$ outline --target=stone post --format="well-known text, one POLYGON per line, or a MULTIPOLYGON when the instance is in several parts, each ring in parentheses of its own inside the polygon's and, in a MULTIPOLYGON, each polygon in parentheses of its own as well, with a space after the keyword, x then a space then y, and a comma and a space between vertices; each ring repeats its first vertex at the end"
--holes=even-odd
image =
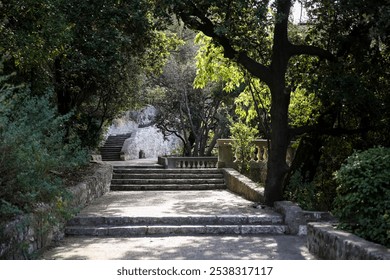
POLYGON ((217 140, 218 150, 218 162, 217 167, 220 168, 232 168, 234 165, 234 158, 231 144, 232 140, 230 139, 219 139, 217 140))

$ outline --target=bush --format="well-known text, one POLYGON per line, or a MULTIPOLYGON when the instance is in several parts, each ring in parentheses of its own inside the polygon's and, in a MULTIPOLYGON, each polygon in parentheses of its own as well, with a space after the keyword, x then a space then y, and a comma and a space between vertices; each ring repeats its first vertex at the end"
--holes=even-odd
POLYGON ((344 229, 349 230, 365 239, 390 247, 390 148, 377 147, 379 148, 372 148, 363 152, 357 152, 348 158, 346 163, 334 174, 339 185, 335 202, 334 213, 340 220, 340 226, 344 229))
POLYGON ((238 171, 244 174, 248 174, 250 166, 250 161, 255 152, 255 147, 253 142, 258 134, 258 130, 250 127, 240 121, 232 124, 230 128, 231 135, 234 140, 232 143, 232 149, 235 153, 236 159, 238 171))
POLYGON ((50 101, 51 92, 42 97, 33 97, 27 88, 16 89, 6 85, 3 78, 2 84, 0 83, 0 215, 3 222, 19 214, 34 212, 43 203, 56 206, 61 213, 64 204, 60 201, 66 201, 67 194, 62 185, 61 174, 86 162, 87 153, 79 148, 79 141, 70 134, 65 138, 64 123, 69 117, 58 116, 56 108, 50 101))

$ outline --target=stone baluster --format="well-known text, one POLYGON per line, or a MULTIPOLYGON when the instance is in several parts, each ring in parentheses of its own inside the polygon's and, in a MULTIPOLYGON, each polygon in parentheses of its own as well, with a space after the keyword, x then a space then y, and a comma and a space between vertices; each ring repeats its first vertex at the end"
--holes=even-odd
MULTIPOLYGON (((217 141, 218 147, 218 163, 217 167, 220 168, 226 167, 227 168, 234 168, 239 160, 240 160, 237 155, 236 151, 233 151, 232 146, 233 139, 220 139, 217 141)), ((255 154, 251 155, 250 161, 258 163, 263 162, 268 162, 268 141, 265 139, 257 139, 253 141, 254 146, 255 145, 257 150, 255 154)), ((286 161, 290 164, 294 156, 294 148, 289 147, 287 152, 286 161)))

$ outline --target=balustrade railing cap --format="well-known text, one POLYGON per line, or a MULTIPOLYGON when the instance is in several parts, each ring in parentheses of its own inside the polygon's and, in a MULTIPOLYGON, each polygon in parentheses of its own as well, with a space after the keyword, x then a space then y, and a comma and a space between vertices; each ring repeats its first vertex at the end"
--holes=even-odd
MULTIPOLYGON (((223 144, 221 145, 226 144, 224 145, 229 144, 230 144, 236 140, 234 139, 218 139, 217 142, 219 144, 223 144)), ((269 140, 265 139, 256 139, 252 141, 255 143, 265 143, 269 140)))

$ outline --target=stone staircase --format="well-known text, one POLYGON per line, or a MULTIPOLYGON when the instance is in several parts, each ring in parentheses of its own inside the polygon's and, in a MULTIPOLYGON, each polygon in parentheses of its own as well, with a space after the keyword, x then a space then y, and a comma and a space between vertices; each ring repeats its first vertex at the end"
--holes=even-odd
POLYGON ((100 148, 100 151, 102 158, 103 161, 121 161, 120 154, 124 141, 132 135, 130 134, 124 134, 120 135, 116 135, 108 136, 108 137, 103 147, 100 148))
POLYGON ((165 169, 157 165, 133 165, 131 166, 115 166, 111 186, 111 191, 88 206, 69 222, 65 230, 66 234, 72 236, 105 236, 116 237, 190 235, 241 235, 284 234, 288 228, 283 224, 283 217, 271 209, 254 208, 254 203, 246 200, 227 190, 222 172, 217 169, 165 169))
POLYGON ((142 166, 114 166, 114 171, 111 183, 111 191, 129 191, 152 190, 205 190, 226 189, 223 173, 217 169, 164 169, 160 167, 149 168, 151 167, 142 168, 142 166))

